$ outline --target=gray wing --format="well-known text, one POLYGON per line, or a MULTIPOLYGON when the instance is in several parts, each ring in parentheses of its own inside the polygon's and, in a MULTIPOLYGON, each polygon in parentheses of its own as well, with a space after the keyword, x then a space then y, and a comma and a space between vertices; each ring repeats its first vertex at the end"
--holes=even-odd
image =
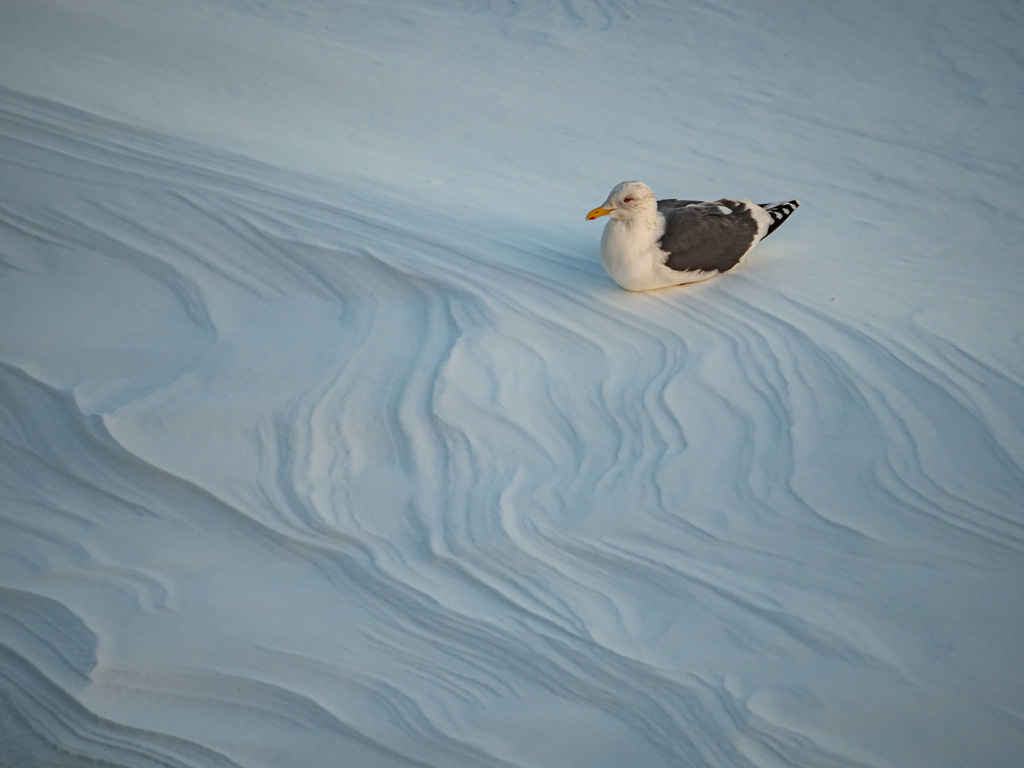
POLYGON ((677 208, 698 204, 702 201, 690 200, 665 199, 657 201, 658 211, 667 215, 667 211, 677 208))
POLYGON ((669 254, 665 265, 676 271, 711 271, 726 272, 734 267, 758 240, 758 224, 749 209, 737 200, 724 199, 709 203, 690 201, 666 200, 658 202, 658 209, 665 217, 665 231, 658 246, 669 254), (731 212, 725 216, 723 208, 731 212))

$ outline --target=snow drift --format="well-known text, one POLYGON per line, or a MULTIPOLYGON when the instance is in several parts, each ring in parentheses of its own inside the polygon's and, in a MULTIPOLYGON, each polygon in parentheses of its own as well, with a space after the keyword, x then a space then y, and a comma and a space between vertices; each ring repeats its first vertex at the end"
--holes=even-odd
POLYGON ((1024 91, 1019 4, 855 3, 838 7, 742 2, 290 2, 5 2, 0 12, 0 757, 2 765, 237 766, 1013 766, 1024 758, 1024 261, 1021 257, 1024 91), (604 275, 584 213, 624 178, 642 178, 662 197, 800 199, 804 206, 736 272, 696 286, 632 295, 604 275))

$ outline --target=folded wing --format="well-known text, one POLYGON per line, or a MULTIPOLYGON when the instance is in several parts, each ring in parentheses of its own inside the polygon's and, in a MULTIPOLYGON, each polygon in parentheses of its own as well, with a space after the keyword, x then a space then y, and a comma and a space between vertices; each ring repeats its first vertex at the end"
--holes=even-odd
POLYGON ((745 200, 722 199, 714 202, 667 200, 658 201, 658 209, 665 217, 665 230, 658 246, 667 253, 666 266, 677 271, 725 272, 735 267, 761 238, 758 217, 745 200))

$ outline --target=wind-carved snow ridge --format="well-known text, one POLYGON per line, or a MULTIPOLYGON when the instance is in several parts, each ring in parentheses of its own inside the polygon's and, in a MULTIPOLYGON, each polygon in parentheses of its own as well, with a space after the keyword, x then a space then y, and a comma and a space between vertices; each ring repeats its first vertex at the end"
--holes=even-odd
MULTIPOLYGON (((908 248, 937 204, 910 178, 895 193, 864 146, 884 146, 884 134, 833 136, 783 94, 709 67, 728 97, 707 122, 759 185, 767 149, 733 133, 736 103, 768 103, 760 125, 810 131, 831 149, 853 141, 840 163, 870 171, 826 185, 738 273, 684 289, 629 295, 603 275, 592 239, 564 222, 589 206, 558 198, 575 185, 605 190, 580 171, 562 186, 490 149, 502 202, 474 186, 475 151, 519 136, 485 128, 450 177, 420 191, 402 175, 327 172, 318 178, 224 147, 216 131, 148 130, 83 96, 72 105, 41 86, 0 87, 0 653, 0 765, 147 766, 740 766, 1004 766, 1023 756, 1024 382, 1011 267, 981 253, 967 270, 930 234, 935 262, 908 248)), ((579 56, 578 75, 607 28, 648 30, 666 11, 654 3, 345 6, 355 27, 380 12, 383 46, 420 35, 431 51, 445 22, 480 33, 459 43, 476 52, 493 26, 496 55, 579 56)), ((333 66, 340 5, 184 4, 164 19, 171 40, 194 10, 232 46, 286 29, 333 66)), ((959 233, 987 232, 997 256, 1019 217, 985 218, 1004 194, 1020 158, 1011 155, 991 177, 966 146, 962 181, 981 202, 957 209, 959 233)), ((836 170, 798 136, 786 145, 794 165, 770 173, 797 187, 836 170)), ((663 160, 659 125, 637 111, 638 133, 614 146, 633 162, 663 160)), ((707 2, 688 9, 688 24, 733 24, 738 11, 707 2)), ((346 38, 368 83, 387 76, 373 52, 346 38)), ((575 150, 590 157, 609 137, 575 125, 575 150)), ((696 183, 709 186, 726 171, 692 151, 696 183)), ((908 139, 899 145, 910 166, 942 151, 908 139)), ((548 142, 565 127, 536 104, 548 142)), ((250 74, 272 101, 276 70, 250 74)), ((127 28, 155 11, 123 3, 127 28)), ((434 130, 427 109, 407 142, 434 130)), ((672 129, 706 135, 681 118, 672 129)))

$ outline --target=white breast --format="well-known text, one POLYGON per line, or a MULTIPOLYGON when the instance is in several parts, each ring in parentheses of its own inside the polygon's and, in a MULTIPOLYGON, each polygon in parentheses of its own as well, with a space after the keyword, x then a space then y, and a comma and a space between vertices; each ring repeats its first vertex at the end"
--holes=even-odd
POLYGON ((632 222, 613 219, 609 220, 604 229, 600 246, 601 262, 608 274, 622 287, 631 291, 643 291, 702 280, 714 276, 718 272, 679 272, 665 266, 667 254, 658 247, 657 243, 664 231, 665 218, 659 212, 656 225, 652 227, 640 222, 632 222))

